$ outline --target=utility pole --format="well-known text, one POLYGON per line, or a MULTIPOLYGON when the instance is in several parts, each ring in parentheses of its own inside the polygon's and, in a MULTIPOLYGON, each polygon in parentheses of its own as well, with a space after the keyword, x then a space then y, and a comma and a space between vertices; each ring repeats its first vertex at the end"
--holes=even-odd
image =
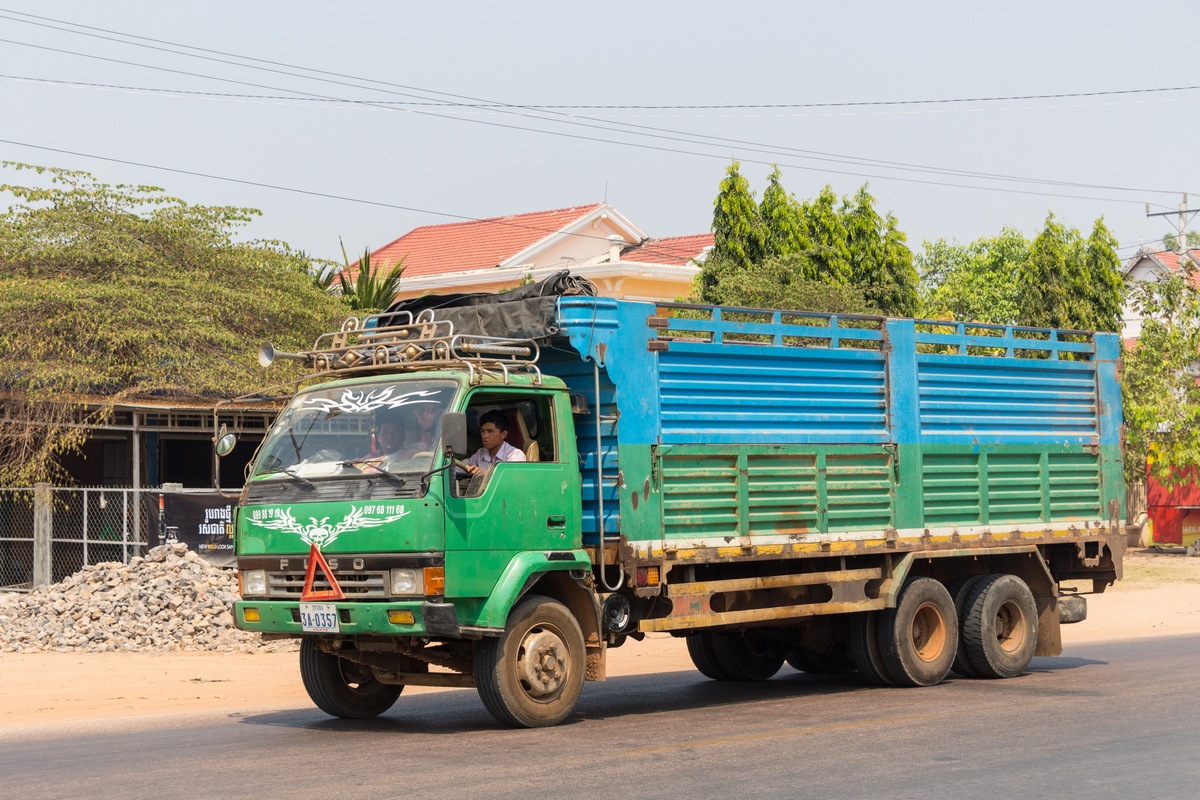
POLYGON ((1176 231, 1176 252, 1182 254, 1188 251, 1187 238, 1187 227, 1191 216, 1200 213, 1200 209, 1188 209, 1188 193, 1182 193, 1182 198, 1177 211, 1150 213, 1150 203, 1145 204, 1146 217, 1169 217, 1177 214, 1176 231))

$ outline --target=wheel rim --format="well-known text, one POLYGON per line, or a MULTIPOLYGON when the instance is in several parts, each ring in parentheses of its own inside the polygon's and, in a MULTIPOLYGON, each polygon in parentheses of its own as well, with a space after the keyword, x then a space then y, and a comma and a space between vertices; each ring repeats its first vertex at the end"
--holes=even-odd
POLYGON ((360 692, 367 690, 376 683, 374 676, 369 667, 342 659, 338 659, 337 667, 339 675, 346 686, 353 691, 360 692))
POLYGON ((568 680, 569 650, 564 637, 555 627, 547 625, 539 625, 529 630, 522 639, 517 654, 517 673, 524 692, 531 698, 540 702, 551 702, 561 693, 568 680))
POLYGON ((1016 653, 1022 650, 1025 646, 1027 634, 1027 627, 1024 613, 1019 604, 1012 602, 1006 602, 997 610, 996 619, 996 631, 998 644, 1005 653, 1016 653))
POLYGON ((922 661, 929 662, 936 661, 942 654, 946 648, 947 632, 945 621, 935 605, 928 603, 919 607, 914 615, 911 627, 913 650, 922 661))

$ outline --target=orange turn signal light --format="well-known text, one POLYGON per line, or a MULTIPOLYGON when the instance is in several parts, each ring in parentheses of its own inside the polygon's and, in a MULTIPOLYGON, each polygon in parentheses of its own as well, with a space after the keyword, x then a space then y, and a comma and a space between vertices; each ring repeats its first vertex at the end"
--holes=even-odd
POLYGON ((401 610, 388 610, 388 622, 394 625, 410 625, 414 623, 414 615, 411 611, 401 610))
POLYGON ((445 571, 444 567, 424 567, 424 586, 426 595, 444 595, 445 589, 445 571))
POLYGON ((256 608, 243 608, 243 617, 245 622, 260 622, 260 611, 256 608))

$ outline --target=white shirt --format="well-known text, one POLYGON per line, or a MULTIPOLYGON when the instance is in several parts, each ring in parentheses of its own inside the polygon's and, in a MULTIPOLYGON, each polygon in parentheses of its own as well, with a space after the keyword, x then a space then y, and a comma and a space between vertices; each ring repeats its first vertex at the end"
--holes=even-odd
POLYGON ((527 462, 524 452, 504 441, 498 449, 494 458, 487 448, 482 447, 464 462, 469 465, 490 468, 495 462, 527 462))

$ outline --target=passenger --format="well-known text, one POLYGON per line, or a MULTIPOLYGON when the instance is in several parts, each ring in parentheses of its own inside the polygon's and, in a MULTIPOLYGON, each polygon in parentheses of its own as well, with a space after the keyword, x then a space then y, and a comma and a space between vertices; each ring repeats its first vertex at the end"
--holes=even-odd
POLYGON ((523 462, 527 460, 525 454, 519 449, 507 443, 509 427, 507 418, 501 413, 493 410, 481 415, 479 432, 483 446, 466 460, 467 471, 471 476, 480 474, 497 462, 523 462))
POLYGON ((439 420, 440 404, 432 402, 416 404, 413 415, 417 425, 418 435, 411 446, 414 452, 431 452, 437 450, 437 424, 439 420))
POLYGON ((404 432, 402 423, 397 419, 389 417, 379 423, 376 433, 377 455, 381 457, 395 457, 404 447, 404 432))

